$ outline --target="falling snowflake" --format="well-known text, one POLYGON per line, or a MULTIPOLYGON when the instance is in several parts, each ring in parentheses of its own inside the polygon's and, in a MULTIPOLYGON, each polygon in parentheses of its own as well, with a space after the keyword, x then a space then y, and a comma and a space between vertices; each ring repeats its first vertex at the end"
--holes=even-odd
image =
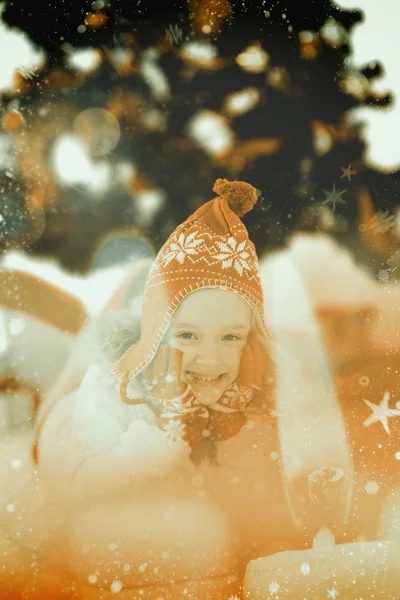
POLYGON ((379 486, 377 482, 373 480, 369 481, 368 480, 365 486, 364 489, 368 495, 376 495, 379 490, 379 486))
POLYGON ((24 331, 26 327, 26 323, 23 319, 19 318, 14 318, 9 321, 9 326, 8 326, 10 334, 14 336, 16 336, 20 334, 24 331))
POLYGON ((222 253, 215 255, 217 259, 222 261, 222 269, 228 268, 233 264, 235 269, 239 275, 243 275, 243 269, 250 271, 251 267, 247 260, 250 255, 250 253, 245 250, 247 244, 247 240, 245 240, 239 244, 235 238, 231 236, 227 241, 227 243, 217 241, 216 244, 222 253))
POLYGON ((123 586, 122 582, 118 580, 114 580, 116 581, 113 581, 110 587, 110 591, 113 593, 118 593, 122 590, 123 586))
POLYGON ((340 191, 336 190, 336 187, 334 183, 332 190, 328 191, 329 190, 324 190, 322 191, 326 194, 326 198, 322 203, 322 205, 328 204, 331 205, 333 211, 335 211, 337 203, 338 204, 345 204, 345 200, 342 199, 342 195, 344 194, 346 190, 345 190, 340 191))
POLYGON ((171 261, 175 259, 181 264, 183 264, 187 255, 194 255, 198 254, 197 246, 203 243, 203 239, 195 239, 197 232, 193 232, 185 238, 184 234, 181 233, 177 241, 169 244, 169 249, 161 259, 164 267, 168 265, 171 261))
POLYGON ((6 511, 9 512, 15 512, 15 505, 13 504, 8 504, 6 507, 6 511))
POLYGON ((372 414, 363 422, 364 427, 367 427, 375 423, 380 422, 383 426, 386 432, 390 435, 390 429, 388 423, 388 418, 393 417, 400 416, 400 409, 390 409, 388 405, 390 398, 390 392, 386 391, 384 394, 383 398, 379 405, 373 403, 367 400, 363 399, 365 403, 372 410, 372 414))
POLYGON ((165 378, 166 383, 171 383, 177 380, 177 378, 176 376, 171 374, 167 374, 165 378))
POLYGON ((307 575, 310 573, 311 569, 310 565, 306 562, 303 562, 300 567, 300 571, 303 575, 307 575))
POLYGON ((146 563, 144 563, 138 567, 138 571, 141 573, 144 573, 146 571, 148 564, 146 563))
POLYGON ((88 582, 91 584, 95 584, 97 581, 97 576, 94 574, 90 574, 88 578, 88 582))
POLYGON ((276 582, 274 581, 269 584, 269 592, 272 594, 276 594, 278 593, 280 589, 280 585, 276 582))
POLYGON ((378 280, 382 282, 386 282, 389 281, 390 275, 390 270, 381 269, 378 273, 378 280))
POLYGON ((368 376, 361 376, 359 379, 359 383, 364 387, 368 386, 370 384, 370 380, 368 376))
POLYGON ((339 595, 334 586, 332 589, 327 589, 327 598, 330 599, 335 600, 335 598, 339 595))
POLYGON ((229 597, 228 600, 240 600, 239 596, 235 595, 233 595, 229 597))
POLYGON ((171 45, 175 44, 178 45, 179 43, 183 38, 183 32, 181 28, 177 25, 172 25, 170 24, 168 28, 164 31, 166 31, 166 35, 168 40, 171 45))
POLYGON ((348 181, 351 181, 351 176, 357 174, 357 172, 351 169, 351 163, 350 163, 347 168, 341 167, 341 169, 343 173, 341 176, 341 178, 347 177, 348 181))
POLYGON ((118 544, 111 542, 109 545, 109 549, 112 551, 116 551, 118 548, 118 544))
POLYGON ((11 468, 17 470, 22 466, 23 462, 21 459, 16 459, 11 462, 11 468))
POLYGON ((246 423, 245 428, 250 430, 254 429, 255 425, 255 422, 252 420, 250 420, 246 423))
POLYGON ((386 210, 385 212, 379 211, 370 219, 366 225, 366 229, 373 232, 378 233, 385 233, 395 226, 396 219, 395 215, 390 215, 389 211, 386 210))

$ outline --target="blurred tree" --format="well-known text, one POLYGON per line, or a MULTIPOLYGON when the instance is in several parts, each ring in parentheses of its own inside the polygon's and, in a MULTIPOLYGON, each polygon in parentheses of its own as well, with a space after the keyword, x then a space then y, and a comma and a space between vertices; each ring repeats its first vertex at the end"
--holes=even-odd
MULTIPOLYGON (((2 97, 3 137, 10 146, 9 154, 13 159, 6 193, 15 195, 14 211, 27 210, 20 201, 23 189, 26 205, 33 197, 45 218, 42 234, 19 240, 32 253, 56 256, 67 269, 83 271, 89 267, 97 244, 111 231, 136 228, 158 249, 172 230, 198 206, 212 197, 211 188, 216 176, 248 180, 260 190, 260 203, 244 218, 260 256, 283 245, 295 230, 328 231, 348 246, 359 260, 365 262, 375 273, 398 260, 397 237, 386 243, 387 232, 393 239, 399 171, 388 176, 365 166, 362 124, 355 122, 351 111, 364 104, 378 109, 390 106, 390 94, 379 97, 371 91, 371 82, 383 72, 379 62, 357 68, 351 61, 350 31, 363 18, 360 10, 345 11, 328 0, 306 3, 258 0, 165 0, 161 5, 153 0, 140 1, 106 0, 34 3, 29 0, 5 0, 2 18, 7 25, 25 32, 32 42, 47 53, 43 66, 35 72, 17 71, 13 90, 2 97), (365 211, 366 194, 370 194, 369 217, 365 211)), ((3 248, 15 244, 15 233, 2 239, 3 248)))

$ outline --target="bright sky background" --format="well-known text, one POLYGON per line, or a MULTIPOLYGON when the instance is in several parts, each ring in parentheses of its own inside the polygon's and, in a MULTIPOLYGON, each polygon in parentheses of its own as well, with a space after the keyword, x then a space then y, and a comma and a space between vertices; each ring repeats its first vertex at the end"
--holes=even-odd
POLYGON ((364 108, 356 112, 367 124, 366 133, 369 144, 368 161, 377 167, 389 172, 400 168, 400 137, 397 133, 400 129, 400 75, 399 71, 400 41, 399 31, 400 19, 400 0, 342 0, 336 3, 346 9, 357 8, 363 10, 365 17, 364 22, 356 26, 353 30, 352 38, 353 54, 353 63, 357 66, 376 60, 380 61, 384 65, 385 75, 380 79, 375 80, 373 88, 379 92, 390 91, 394 94, 394 102, 390 110, 376 110, 364 108))

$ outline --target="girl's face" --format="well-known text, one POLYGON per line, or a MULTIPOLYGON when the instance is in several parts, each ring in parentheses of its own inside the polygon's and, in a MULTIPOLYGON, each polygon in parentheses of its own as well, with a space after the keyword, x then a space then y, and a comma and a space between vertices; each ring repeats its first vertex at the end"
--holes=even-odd
POLYGON ((166 341, 172 346, 177 348, 183 353, 181 378, 191 385, 198 400, 205 405, 211 405, 218 401, 225 390, 238 376, 242 352, 252 325, 252 311, 247 302, 234 293, 227 290, 215 289, 203 289, 190 294, 180 304, 174 316, 166 341))

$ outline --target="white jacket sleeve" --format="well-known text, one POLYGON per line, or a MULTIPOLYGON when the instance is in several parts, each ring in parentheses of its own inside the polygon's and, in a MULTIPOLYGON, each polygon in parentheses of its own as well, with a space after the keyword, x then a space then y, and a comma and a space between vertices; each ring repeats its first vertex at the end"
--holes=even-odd
POLYGON ((60 406, 54 409, 43 428, 40 444, 40 467, 58 482, 59 491, 77 499, 109 496, 140 487, 149 482, 193 471, 194 467, 189 459, 190 448, 183 440, 173 441, 155 424, 154 414, 147 405, 128 406, 121 402, 119 396, 118 381, 108 374, 104 374, 98 366, 94 365, 88 370, 78 391, 63 399, 60 406), (57 453, 62 460, 54 461, 57 453))

